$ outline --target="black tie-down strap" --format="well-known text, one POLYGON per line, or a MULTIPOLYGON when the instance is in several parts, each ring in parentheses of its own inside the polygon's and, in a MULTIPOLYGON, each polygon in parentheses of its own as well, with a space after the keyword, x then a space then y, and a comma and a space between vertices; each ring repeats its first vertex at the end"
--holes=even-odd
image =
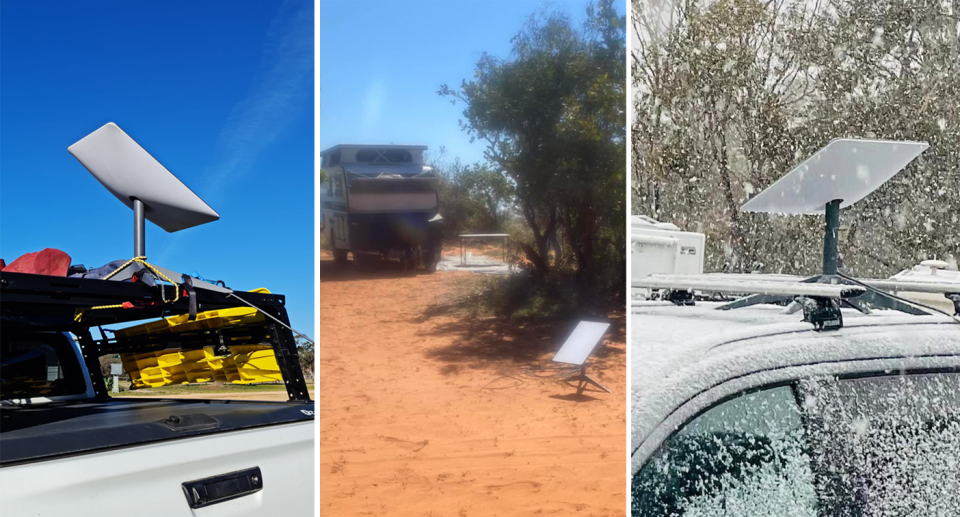
POLYGON ((182 276, 183 283, 181 284, 183 289, 182 296, 188 299, 189 314, 188 321, 195 321, 197 317, 197 308, 196 293, 192 278, 184 273, 182 276))

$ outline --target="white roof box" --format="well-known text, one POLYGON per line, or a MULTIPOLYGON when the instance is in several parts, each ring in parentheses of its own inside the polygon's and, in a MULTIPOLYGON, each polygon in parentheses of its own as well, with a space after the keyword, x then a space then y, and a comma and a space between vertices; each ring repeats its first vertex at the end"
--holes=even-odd
POLYGON ((218 214, 135 141, 115 124, 110 122, 69 147, 69 151, 103 186, 128 207, 133 209, 133 199, 139 199, 145 206, 145 218, 170 233, 218 220, 218 214))

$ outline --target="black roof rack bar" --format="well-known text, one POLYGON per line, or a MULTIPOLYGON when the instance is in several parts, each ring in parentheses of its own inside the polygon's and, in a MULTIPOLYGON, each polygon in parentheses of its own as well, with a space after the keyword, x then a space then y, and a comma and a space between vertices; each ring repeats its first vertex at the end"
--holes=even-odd
MULTIPOLYGON (((0 311, 4 324, 39 326, 68 330, 76 325, 75 319, 76 311, 98 306, 119 304, 129 302, 143 307, 126 309, 99 309, 85 312, 81 322, 85 326, 110 325, 160 317, 171 314, 189 314, 189 298, 181 297, 177 302, 163 303, 164 296, 169 302, 174 298, 175 288, 170 285, 151 287, 141 283, 108 281, 93 279, 71 278, 18 273, 0 272, 0 296, 3 302, 0 311), (165 289, 162 297, 160 289, 165 289)), ((195 289, 198 312, 248 306, 239 301, 228 297, 226 293, 200 289, 195 289)), ((258 307, 273 314, 277 311, 284 312, 285 296, 276 294, 244 292, 243 297, 258 307)))
POLYGON ((95 342, 101 354, 131 353, 152 352, 164 350, 192 350, 211 347, 221 356, 224 347, 264 343, 267 339, 270 329, 266 323, 260 326, 228 327, 187 332, 143 334, 119 338, 115 337, 98 339, 95 342))

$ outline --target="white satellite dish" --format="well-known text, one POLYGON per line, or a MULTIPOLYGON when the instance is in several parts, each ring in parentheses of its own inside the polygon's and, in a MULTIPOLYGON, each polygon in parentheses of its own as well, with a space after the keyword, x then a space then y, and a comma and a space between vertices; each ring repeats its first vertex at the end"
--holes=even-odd
POLYGON ((741 207, 741 211, 789 214, 814 214, 823 212, 827 204, 835 200, 841 200, 840 208, 851 206, 871 193, 894 176, 929 146, 926 142, 867 140, 838 138, 831 141, 821 149, 741 207))
POLYGON ((577 380, 577 394, 580 395, 588 385, 593 385, 610 394, 609 390, 586 374, 584 364, 609 328, 609 323, 601 322, 581 321, 570 335, 554 357, 552 361, 579 366, 579 373, 562 381, 569 383, 577 380))
MULTIPOLYGON (((839 272, 839 244, 840 210, 856 203, 884 184, 930 146, 925 142, 865 140, 840 138, 832 140, 824 147, 741 207, 741 211, 789 214, 812 214, 824 211, 825 225, 823 249, 823 268, 820 275, 803 281, 807 283, 840 284, 859 283, 839 272)), ((870 311, 863 302, 922 316, 926 312, 880 291, 864 293, 858 301, 846 299, 844 303, 854 306, 863 312, 870 311)), ((774 301, 776 294, 755 294, 721 307, 727 309, 774 301)))
POLYGON ((218 220, 219 215, 134 140, 115 124, 111 122, 103 126, 69 147, 68 151, 111 193, 135 212, 135 255, 144 255, 143 242, 143 218, 149 220, 167 232, 174 232, 218 220))
MULTIPOLYGON (((860 281, 843 274, 839 269, 839 244, 840 210, 861 200, 889 180, 930 146, 925 142, 834 139, 779 180, 743 205, 741 211, 789 214, 814 214, 824 212, 823 266, 820 275, 804 279, 755 275, 654 275, 633 281, 633 287, 655 288, 687 291, 698 290, 752 294, 718 308, 724 310, 765 303, 787 302, 796 297, 805 297, 815 303, 803 306, 805 321, 813 322, 817 330, 842 328, 841 304, 851 306, 865 313, 869 312, 868 304, 918 315, 927 315, 927 311, 883 291, 912 290, 923 292, 940 292, 953 301, 960 315, 960 294, 943 285, 922 286, 917 282, 873 280, 860 281)), ((675 303, 692 304, 692 294, 670 300, 675 303)))

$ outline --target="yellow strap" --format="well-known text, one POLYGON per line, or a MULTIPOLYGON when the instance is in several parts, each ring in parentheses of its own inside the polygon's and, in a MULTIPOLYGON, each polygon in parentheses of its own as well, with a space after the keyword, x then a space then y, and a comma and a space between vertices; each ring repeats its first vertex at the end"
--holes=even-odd
MULTIPOLYGON (((107 275, 103 277, 103 280, 107 280, 131 264, 136 262, 141 264, 160 278, 174 285, 175 289, 175 296, 173 300, 166 303, 176 303, 179 299, 179 285, 162 273, 154 266, 146 261, 147 256, 136 256, 129 260, 119 267, 107 275)), ((122 304, 116 304, 114 305, 95 306, 87 309, 77 309, 74 320, 78 323, 80 323, 84 314, 89 311, 94 310, 101 309, 122 308, 122 304)), ((160 288, 163 289, 162 283, 160 288)))

